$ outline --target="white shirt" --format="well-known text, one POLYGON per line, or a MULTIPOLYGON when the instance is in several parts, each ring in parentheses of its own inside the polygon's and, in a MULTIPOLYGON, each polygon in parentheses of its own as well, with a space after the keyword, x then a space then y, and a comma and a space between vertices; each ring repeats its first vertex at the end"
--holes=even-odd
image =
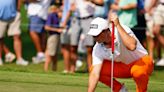
POLYGON ((27 12, 29 16, 33 16, 37 15, 43 19, 46 20, 48 15, 48 9, 50 5, 51 1, 52 0, 40 0, 40 2, 30 3, 28 7, 28 11, 27 12))
POLYGON ((76 16, 81 18, 90 16, 94 14, 95 5, 92 3, 88 1, 82 0, 71 0, 71 3, 75 3, 76 7, 75 15, 76 13, 77 15, 76 16))
POLYGON ((38 3, 30 3, 28 6, 27 14, 30 16, 37 15, 41 9, 42 8, 40 4, 38 3))
MULTIPOLYGON (((147 52, 136 37, 129 27, 128 27, 124 25, 122 25, 125 30, 129 35, 134 36, 137 41, 137 46, 135 50, 133 51, 128 50, 123 44, 122 39, 121 41, 120 36, 116 28, 115 29, 115 38, 116 36, 115 43, 114 58, 115 63, 116 62, 122 62, 126 64, 128 64, 134 62, 134 61, 139 59, 144 56, 148 54, 147 52)), ((104 59, 110 60, 112 59, 112 55, 111 48, 106 48, 103 43, 96 43, 93 49, 92 55, 93 63, 91 64, 95 65, 98 64, 102 64, 104 59)))

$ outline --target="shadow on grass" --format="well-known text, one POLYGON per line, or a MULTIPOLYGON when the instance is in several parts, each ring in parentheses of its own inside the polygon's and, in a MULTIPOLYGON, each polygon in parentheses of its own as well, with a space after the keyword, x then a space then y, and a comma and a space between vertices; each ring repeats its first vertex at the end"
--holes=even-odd
POLYGON ((154 66, 154 70, 160 71, 164 71, 164 66, 154 66))
POLYGON ((88 70, 86 69, 84 70, 79 70, 75 72, 77 73, 88 73, 88 70))

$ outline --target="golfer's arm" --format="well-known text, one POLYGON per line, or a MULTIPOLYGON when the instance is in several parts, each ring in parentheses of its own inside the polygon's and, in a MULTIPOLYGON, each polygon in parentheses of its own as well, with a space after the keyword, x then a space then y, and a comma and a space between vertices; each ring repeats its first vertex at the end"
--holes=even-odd
POLYGON ((136 49, 136 45, 137 43, 136 39, 128 34, 119 23, 117 26, 116 26, 120 35, 124 45, 126 46, 126 48, 132 51, 136 49))
POLYGON ((102 64, 99 64, 94 66, 92 71, 91 72, 89 76, 88 90, 88 92, 94 92, 96 87, 99 80, 100 72, 102 64))

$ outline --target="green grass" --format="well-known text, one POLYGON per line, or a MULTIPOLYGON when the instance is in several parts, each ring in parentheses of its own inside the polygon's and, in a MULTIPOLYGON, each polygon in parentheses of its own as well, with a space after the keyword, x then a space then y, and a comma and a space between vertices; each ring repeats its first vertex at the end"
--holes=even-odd
MULTIPOLYGON (((65 74, 61 73, 61 72, 63 68, 63 63, 64 62, 60 61, 58 63, 58 70, 57 72, 53 72, 50 70, 49 72, 45 73, 43 70, 43 64, 36 64, 38 65, 31 64, 28 66, 24 67, 15 65, 15 63, 9 64, 5 64, 4 66, 0 66, 0 92, 85 92, 87 91, 88 75, 87 73, 81 73, 69 74, 65 74)), ((163 92, 164 84, 164 80, 163 75, 164 77, 164 71, 163 67, 156 67, 156 69, 150 78, 149 84, 148 87, 148 92, 163 92)), ((133 80, 131 79, 120 79, 118 80, 125 84, 127 88, 128 88, 129 92, 135 92, 135 85, 133 80)), ((100 83, 99 83, 97 88, 96 91, 97 92, 109 92, 110 89, 104 85, 100 83)))
MULTIPOLYGON (((33 65, 35 64, 30 64, 30 65, 26 67, 18 66, 14 64, 5 64, 5 65, 0 67, 0 92, 86 92, 87 88, 87 86, 88 74, 86 73, 68 74, 67 75, 62 73, 61 74, 63 62, 60 62, 59 60, 58 67, 59 68, 57 72, 48 71, 50 72, 45 73, 42 68, 43 68, 43 64, 33 65)), ((105 92, 108 90, 104 85, 100 84, 98 89, 97 90, 98 92, 100 91, 105 92)))

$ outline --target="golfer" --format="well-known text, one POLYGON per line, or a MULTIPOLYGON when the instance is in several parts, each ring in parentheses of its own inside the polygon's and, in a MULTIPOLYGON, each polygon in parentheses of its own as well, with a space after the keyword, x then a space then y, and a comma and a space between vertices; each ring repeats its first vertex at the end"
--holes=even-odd
MULTIPOLYGON (((116 78, 133 78, 136 84, 136 92, 146 92, 147 90, 148 83, 149 77, 153 70, 153 63, 151 58, 149 57, 147 52, 140 43, 139 41, 129 27, 128 27, 124 25, 120 24, 118 17, 115 13, 111 13, 109 20, 114 22, 115 28, 114 47, 115 45, 114 56, 114 63, 113 78, 114 76, 113 83, 113 92, 127 92, 127 88, 126 90, 125 85, 116 80, 116 78)), ((92 55, 93 63, 92 61, 92 66, 90 70, 88 88, 88 92, 94 92, 98 81, 100 81, 110 87, 111 87, 111 62, 112 58, 111 43, 111 29, 110 25, 107 20, 98 17, 94 19, 91 23, 90 27, 90 31, 87 33, 92 36, 93 36, 96 42, 96 43, 93 49, 92 55)))

